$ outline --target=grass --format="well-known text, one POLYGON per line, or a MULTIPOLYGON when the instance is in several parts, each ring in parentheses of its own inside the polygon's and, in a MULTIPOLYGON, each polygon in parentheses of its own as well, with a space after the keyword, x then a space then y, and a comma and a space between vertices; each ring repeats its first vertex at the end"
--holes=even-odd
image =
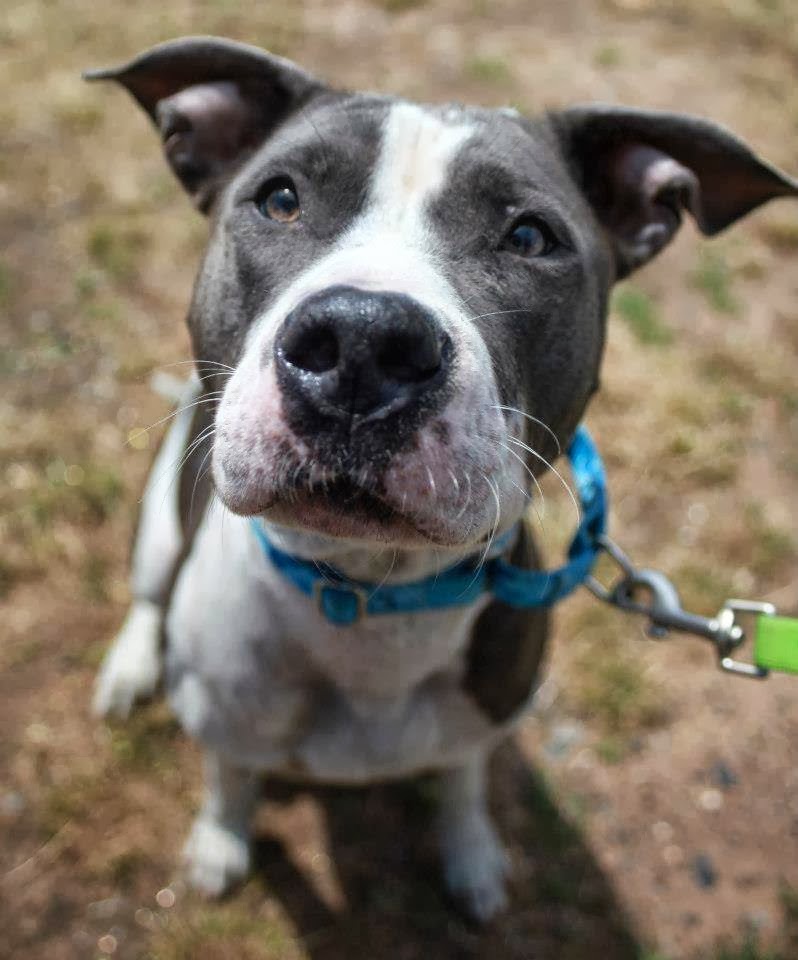
POLYGON ((96 553, 89 553, 83 563, 81 574, 85 597, 92 603, 106 603, 109 599, 108 583, 110 564, 106 557, 96 553))
POLYGON ((466 64, 466 74, 472 81, 493 85, 506 85, 511 81, 512 75, 509 67, 503 58, 487 56, 478 56, 470 59, 466 64))
POLYGON ((611 310, 620 316, 640 343, 647 346, 665 346, 671 343, 673 338, 671 331, 662 321, 658 307, 651 297, 642 290, 627 282, 615 291, 612 299, 611 310))
POLYGON ((639 654, 627 654, 609 644, 605 650, 591 650, 581 669, 577 697, 577 704, 581 714, 598 724, 610 734, 631 733, 639 729, 660 725, 667 720, 667 707, 660 693, 647 677, 644 663, 639 654))
POLYGON ((9 266, 0 262, 0 306, 4 307, 8 305, 11 299, 14 289, 14 284, 12 272, 9 266))
POLYGON ((137 275, 140 254, 150 246, 151 238, 146 232, 137 228, 129 228, 117 229, 101 224, 91 228, 86 243, 86 249, 93 262, 107 273, 112 280, 122 283, 129 282, 137 275))
POLYGON ((732 290, 733 273, 723 252, 715 247, 703 246, 700 252, 698 265, 689 276, 690 283, 701 292, 711 307, 718 312, 733 315, 739 311, 739 303, 732 290))
POLYGON ((747 937, 743 944, 738 946, 720 945, 714 953, 706 958, 706 960, 792 960, 780 950, 773 950, 760 946, 758 937, 752 935, 747 937))
POLYGON ((623 58, 619 47, 612 44, 607 44, 598 48, 594 55, 594 63, 599 67, 603 69, 611 69, 621 64, 623 58))
POLYGON ((113 758, 120 767, 132 771, 143 771, 150 772, 167 770, 175 764, 175 743, 180 733, 180 728, 165 703, 159 702, 152 705, 137 709, 132 716, 122 724, 111 726, 111 753, 113 758))
POLYGON ((426 0, 371 0, 389 13, 397 14, 425 6, 426 0))
POLYGON ((226 904, 210 909, 193 909, 180 915, 173 913, 164 927, 154 936, 149 948, 149 957, 153 960, 197 960, 198 956, 228 960, 303 960, 308 956, 297 939, 291 936, 280 919, 272 919, 259 915, 252 902, 226 904))
POLYGON ((79 821, 88 817, 95 806, 99 807, 109 788, 108 780, 102 771, 95 774, 86 774, 74 776, 63 783, 51 786, 45 790, 39 803, 37 814, 37 823, 45 840, 51 838, 70 821, 79 821))

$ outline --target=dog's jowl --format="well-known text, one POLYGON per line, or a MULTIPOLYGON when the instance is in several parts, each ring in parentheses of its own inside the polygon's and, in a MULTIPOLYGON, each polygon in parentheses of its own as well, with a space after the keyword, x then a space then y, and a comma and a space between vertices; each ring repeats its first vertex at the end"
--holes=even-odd
POLYGON ((209 37, 162 44, 122 67, 89 75, 122 83, 152 118, 173 171, 211 225, 188 316, 197 370, 155 464, 144 498, 134 557, 132 609, 98 676, 94 707, 100 714, 125 714, 136 699, 154 692, 162 673, 172 708, 206 752, 206 798, 186 846, 187 873, 196 888, 218 895, 248 871, 248 836, 258 774, 356 785, 434 770, 441 777, 439 831, 445 883, 470 916, 486 921, 505 905, 506 859, 487 812, 484 771, 488 751, 518 722, 531 698, 546 637, 547 613, 505 606, 486 592, 466 603, 373 613, 369 596, 416 583, 504 554, 519 566, 535 567, 535 550, 521 521, 538 478, 572 436, 597 385, 611 284, 648 260, 672 239, 686 210, 706 234, 716 233, 768 199, 798 195, 798 184, 758 158, 733 135, 705 119, 592 104, 529 119, 512 111, 414 104, 390 97, 339 92, 292 64, 255 48, 209 37), (356 608, 344 623, 330 614, 323 572, 356 582, 356 608))

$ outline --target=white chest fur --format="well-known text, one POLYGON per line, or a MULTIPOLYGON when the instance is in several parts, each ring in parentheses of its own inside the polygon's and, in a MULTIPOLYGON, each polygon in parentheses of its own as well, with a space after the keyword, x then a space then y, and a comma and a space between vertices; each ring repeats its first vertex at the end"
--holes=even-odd
POLYGON ((430 766, 449 765, 483 739, 497 732, 461 688, 463 657, 474 620, 485 603, 422 614, 369 617, 349 627, 337 627, 326 620, 313 603, 276 571, 264 556, 247 522, 216 506, 210 510, 178 582, 168 620, 168 683, 172 704, 188 730, 209 745, 254 766, 280 772, 298 772, 327 781, 348 782, 400 775, 430 766))

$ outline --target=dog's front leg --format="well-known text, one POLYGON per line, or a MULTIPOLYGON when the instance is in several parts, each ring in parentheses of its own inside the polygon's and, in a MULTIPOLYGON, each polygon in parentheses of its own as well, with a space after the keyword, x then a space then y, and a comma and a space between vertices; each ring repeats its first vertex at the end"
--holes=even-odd
POLYGON ((508 859, 491 821, 486 802, 486 790, 485 755, 480 751, 465 765, 442 772, 438 833, 442 856, 444 877, 448 890, 470 918, 481 923, 488 921, 506 907, 505 878, 508 868, 508 859))
POLYGON ((250 866, 250 822, 257 794, 258 777, 254 772, 228 763, 217 752, 207 751, 205 757, 205 794, 202 808, 195 821, 184 850, 184 858, 188 879, 192 886, 207 896, 218 897, 248 874, 250 866))

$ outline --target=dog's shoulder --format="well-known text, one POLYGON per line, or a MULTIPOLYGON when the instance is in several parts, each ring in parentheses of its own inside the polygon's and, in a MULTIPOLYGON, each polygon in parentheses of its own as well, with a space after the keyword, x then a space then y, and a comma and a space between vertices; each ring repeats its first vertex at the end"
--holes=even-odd
MULTIPOLYGON (((549 614, 547 609, 524 610, 513 607, 494 599, 480 615, 473 628, 468 649, 464 688, 488 717, 497 724, 505 723, 527 702, 535 685, 548 634, 549 614)), ((540 565, 538 555, 532 535, 527 523, 522 523, 519 536, 510 558, 514 565, 528 569, 538 569, 540 565)))

